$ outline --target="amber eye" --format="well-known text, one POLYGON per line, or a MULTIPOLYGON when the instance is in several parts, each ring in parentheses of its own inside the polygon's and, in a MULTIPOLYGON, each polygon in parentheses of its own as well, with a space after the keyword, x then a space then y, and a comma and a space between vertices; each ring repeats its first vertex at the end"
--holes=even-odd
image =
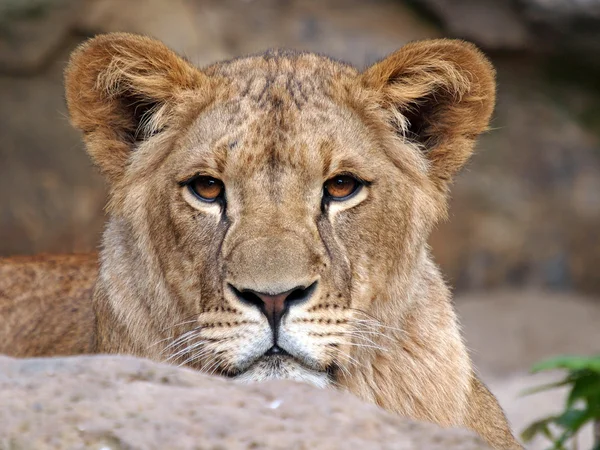
POLYGON ((196 197, 197 197, 201 200, 208 202, 213 202, 220 198, 224 192, 224 185, 220 180, 207 176, 199 176, 188 182, 188 187, 196 197))
POLYGON ((355 178, 349 175, 339 175, 327 180, 324 185, 324 193, 326 197, 332 200, 344 200, 356 192, 361 185, 361 183, 355 178))

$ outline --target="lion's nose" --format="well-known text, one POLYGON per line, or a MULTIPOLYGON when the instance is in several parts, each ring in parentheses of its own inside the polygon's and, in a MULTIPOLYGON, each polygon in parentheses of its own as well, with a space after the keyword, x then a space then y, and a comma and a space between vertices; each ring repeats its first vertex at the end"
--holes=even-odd
POLYGON ((276 331, 282 318, 288 310, 290 308, 305 302, 312 296, 316 288, 317 283, 316 281, 307 287, 303 286, 298 286, 287 291, 273 294, 269 293, 259 292, 249 289, 239 289, 232 285, 230 287, 238 299, 244 303, 253 305, 259 309, 266 317, 272 329, 276 331))

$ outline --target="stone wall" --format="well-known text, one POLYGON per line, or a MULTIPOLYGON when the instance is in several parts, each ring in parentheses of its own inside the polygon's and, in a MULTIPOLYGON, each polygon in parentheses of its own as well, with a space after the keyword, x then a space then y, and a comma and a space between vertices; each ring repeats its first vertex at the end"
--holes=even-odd
POLYGON ((88 251, 97 248, 104 220, 102 210, 105 200, 104 184, 90 165, 77 135, 68 125, 62 90, 62 71, 70 51, 85 37, 100 32, 123 30, 155 35, 199 65, 277 45, 324 52, 363 67, 411 40, 444 36, 459 36, 473 39, 487 51, 498 68, 498 106, 489 132, 481 141, 474 159, 455 183, 450 221, 438 228, 431 241, 435 255, 453 285, 459 290, 505 286, 539 286, 599 293, 600 229, 600 94, 590 43, 599 41, 589 34, 600 28, 577 25, 597 21, 597 1, 476 1, 324 0, 320 1, 282 0, 30 0, 26 1, 0 0, 0 206, 0 256, 17 253, 88 251))
POLYGON ((73 450, 81 449, 126 450, 130 449, 225 450, 259 449, 304 450, 362 449, 377 450, 482 450, 489 447, 467 430, 444 430, 431 424, 412 422, 387 413, 373 405, 363 403, 351 395, 332 390, 321 391, 310 386, 291 382, 275 382, 246 385, 140 359, 108 356, 18 360, 0 356, 0 449, 73 450))

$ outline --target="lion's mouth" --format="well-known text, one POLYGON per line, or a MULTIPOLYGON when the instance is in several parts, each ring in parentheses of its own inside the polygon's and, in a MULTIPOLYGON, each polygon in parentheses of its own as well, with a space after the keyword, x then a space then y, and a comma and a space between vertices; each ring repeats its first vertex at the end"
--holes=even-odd
POLYGON ((270 349, 265 352, 262 356, 263 357, 277 356, 278 355, 284 357, 284 356, 293 357, 292 355, 282 348, 275 344, 270 349))
POLYGON ((262 355, 256 359, 245 368, 239 372, 230 374, 227 376, 245 382, 255 382, 280 379, 286 379, 304 382, 320 387, 324 387, 331 383, 330 374, 328 370, 319 370, 312 367, 308 364, 297 357, 292 355, 283 349, 275 345, 262 355))
MULTIPOLYGON (((320 372, 312 367, 300 358, 297 357, 275 344, 271 348, 251 362, 240 373, 246 372, 258 366, 267 371, 274 376, 278 373, 285 374, 289 366, 294 365, 298 365, 315 372, 320 372)), ((283 375, 281 378, 285 378, 283 375)))

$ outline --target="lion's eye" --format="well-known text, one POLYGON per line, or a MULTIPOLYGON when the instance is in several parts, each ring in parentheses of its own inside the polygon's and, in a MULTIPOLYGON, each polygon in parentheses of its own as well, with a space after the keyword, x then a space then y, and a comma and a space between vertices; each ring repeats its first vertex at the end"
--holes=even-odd
POLYGON ((344 200, 349 197, 357 191, 362 184, 355 178, 349 175, 339 175, 327 180, 324 185, 324 193, 327 198, 333 200, 344 200))
POLYGON ((207 176, 199 176, 188 182, 188 187, 196 197, 197 197, 201 200, 208 202, 214 202, 222 196, 224 192, 224 185, 220 180, 207 176))

